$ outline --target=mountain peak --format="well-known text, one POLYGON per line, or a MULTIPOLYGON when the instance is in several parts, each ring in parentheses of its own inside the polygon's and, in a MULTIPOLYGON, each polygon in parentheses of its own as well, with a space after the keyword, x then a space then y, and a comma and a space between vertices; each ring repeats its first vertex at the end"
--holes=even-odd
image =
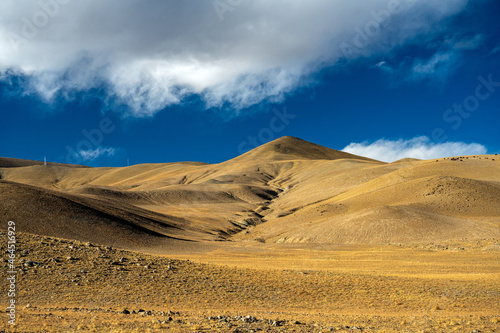
POLYGON ((324 160, 347 159, 354 159, 372 161, 374 160, 325 147, 304 140, 296 137, 289 136, 285 136, 258 147, 236 158, 238 160, 244 159, 261 160, 324 160))
POLYGON ((309 142, 296 137, 290 136, 284 136, 267 143, 301 143, 299 142, 305 143, 303 142, 307 143, 309 142))

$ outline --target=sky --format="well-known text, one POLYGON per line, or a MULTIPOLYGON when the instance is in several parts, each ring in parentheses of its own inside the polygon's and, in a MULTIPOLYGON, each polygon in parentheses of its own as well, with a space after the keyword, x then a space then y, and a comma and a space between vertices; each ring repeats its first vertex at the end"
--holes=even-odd
POLYGON ((96 167, 186 161, 217 163, 230 159, 281 136, 294 136, 328 147, 389 162, 408 157, 427 159, 451 156, 500 153, 500 28, 498 21, 500 2, 492 0, 191 0, 140 1, 136 0, 48 0, 26 1, 5 0, 0 2, 0 156, 86 165, 96 167))

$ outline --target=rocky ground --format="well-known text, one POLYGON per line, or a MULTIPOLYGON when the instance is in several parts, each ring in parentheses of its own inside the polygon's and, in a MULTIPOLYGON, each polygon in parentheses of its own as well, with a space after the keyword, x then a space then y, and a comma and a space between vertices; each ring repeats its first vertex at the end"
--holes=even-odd
MULTIPOLYGON (((115 249, 94 244, 22 233, 16 235, 17 241, 15 268, 17 272, 16 289, 16 326, 9 326, 6 308, 9 301, 7 283, 2 283, 1 296, 0 331, 15 332, 289 332, 500 332, 500 281, 493 282, 489 280, 431 279, 338 273, 323 271, 288 269, 282 266, 271 269, 255 269, 200 263, 115 249)), ((0 232, 0 248, 5 266, 1 274, 2 281, 6 281, 9 268, 6 232, 0 232)))

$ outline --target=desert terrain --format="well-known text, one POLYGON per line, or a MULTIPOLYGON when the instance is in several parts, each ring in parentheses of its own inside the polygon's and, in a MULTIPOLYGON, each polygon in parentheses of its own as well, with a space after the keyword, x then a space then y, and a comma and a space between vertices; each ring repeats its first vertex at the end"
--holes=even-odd
MULTIPOLYGON (((403 159, 389 164, 316 145, 293 137, 283 137, 223 163, 213 164, 190 162, 139 165, 117 168, 96 168, 0 158, 0 228, 3 241, 0 246, 7 267, 7 223, 14 220, 16 229, 17 317, 15 328, 7 323, 7 283, 3 284, 0 329, 9 332, 315 332, 494 332, 500 330, 500 157, 492 155, 462 156, 432 160, 403 159)), ((2 280, 6 280, 8 268, 2 270, 2 280)))

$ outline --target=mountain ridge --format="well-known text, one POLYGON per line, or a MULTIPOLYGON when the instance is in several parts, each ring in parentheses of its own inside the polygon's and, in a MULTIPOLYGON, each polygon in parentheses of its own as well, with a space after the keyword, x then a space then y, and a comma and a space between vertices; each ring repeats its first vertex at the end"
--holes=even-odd
POLYGON ((291 243, 378 244, 440 241, 446 239, 477 238, 500 235, 500 161, 486 155, 465 158, 422 160, 409 159, 386 163, 327 148, 293 137, 283 137, 263 145, 233 159, 217 164, 189 162, 138 165, 113 168, 93 168, 58 165, 22 165, 17 167, 0 167, 0 218, 21 221, 20 230, 50 236, 64 237, 132 249, 147 250, 166 248, 175 241, 176 246, 183 242, 191 244, 218 241, 291 243), (18 208, 29 204, 29 209, 18 208))
POLYGON ((275 161, 292 160, 324 160, 347 159, 357 159, 367 161, 378 161, 368 158, 325 147, 291 136, 284 136, 255 148, 227 162, 234 160, 239 161, 246 159, 257 159, 261 161, 264 159, 275 161))

